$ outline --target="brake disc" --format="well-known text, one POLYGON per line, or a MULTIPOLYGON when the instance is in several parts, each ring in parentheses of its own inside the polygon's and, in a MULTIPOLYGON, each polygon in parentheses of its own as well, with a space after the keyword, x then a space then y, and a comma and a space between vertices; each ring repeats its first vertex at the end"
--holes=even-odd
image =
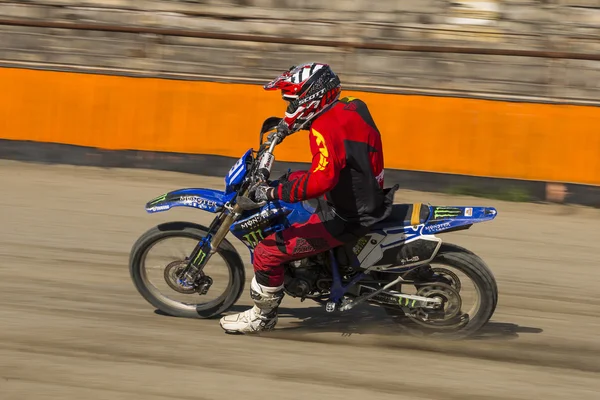
POLYGON ((172 262, 165 267, 164 274, 164 278, 169 287, 179 293, 188 294, 192 294, 196 292, 196 288, 192 285, 185 285, 181 282, 180 277, 182 271, 186 268, 188 260, 178 260, 172 262))

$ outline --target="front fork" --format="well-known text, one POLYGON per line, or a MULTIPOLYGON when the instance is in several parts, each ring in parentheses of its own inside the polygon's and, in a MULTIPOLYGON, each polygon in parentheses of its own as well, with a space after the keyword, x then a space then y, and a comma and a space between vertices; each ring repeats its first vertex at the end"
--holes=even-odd
MULTIPOLYGON (((190 256, 188 264, 181 274, 179 278, 184 285, 195 286, 198 276, 202 274, 202 270, 228 233, 231 226, 239 217, 243 213, 243 208, 238 204, 230 208, 226 204, 226 209, 229 213, 223 213, 213 221, 209 229, 207 236, 200 241, 190 256), (216 231, 214 235, 211 234, 216 231)), ((261 179, 265 181, 268 179, 275 159, 273 155, 274 147, 283 140, 283 136, 277 134, 269 145, 268 149, 263 152, 259 161, 258 172, 261 179)), ((248 189, 247 187, 242 191, 244 196, 248 193, 248 189)))
POLYGON ((223 213, 213 221, 205 238, 202 239, 194 249, 188 260, 188 264, 182 272, 180 278, 183 284, 191 286, 196 282, 198 277, 202 272, 202 270, 212 256, 216 251, 228 233, 231 226, 239 216, 243 210, 237 204, 226 213, 223 213))

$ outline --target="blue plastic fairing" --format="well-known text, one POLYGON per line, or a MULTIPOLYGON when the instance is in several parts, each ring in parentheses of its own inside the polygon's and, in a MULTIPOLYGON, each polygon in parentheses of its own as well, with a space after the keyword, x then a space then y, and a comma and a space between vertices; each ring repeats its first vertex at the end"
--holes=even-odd
POLYGON ((497 210, 492 207, 483 207, 429 206, 430 210, 428 218, 418 225, 412 226, 409 221, 405 221, 404 224, 400 223, 398 227, 378 228, 376 229, 388 235, 403 234, 402 239, 381 246, 382 248, 394 246, 401 242, 407 243, 417 239, 423 235, 432 235, 460 229, 468 229, 472 224, 493 220, 497 214, 497 210))
POLYGON ((226 194, 221 191, 211 189, 195 188, 188 188, 186 189, 181 189, 167 193, 151 201, 146 204, 146 212, 151 213, 166 211, 174 207, 182 206, 194 208, 215 213, 221 211, 225 203, 231 200, 235 197, 235 193, 226 194))
POLYGON ((235 186, 242 183, 247 173, 247 168, 248 159, 252 157, 252 149, 249 149, 232 167, 228 173, 225 179, 225 187, 226 185, 225 193, 229 194, 230 193, 235 191, 235 186))
POLYGON ((493 220, 497 214, 497 210, 492 207, 454 207, 430 206, 430 215, 426 223, 422 233, 425 235, 430 234, 434 234, 452 230, 465 226, 469 226, 476 223, 484 222, 493 220))

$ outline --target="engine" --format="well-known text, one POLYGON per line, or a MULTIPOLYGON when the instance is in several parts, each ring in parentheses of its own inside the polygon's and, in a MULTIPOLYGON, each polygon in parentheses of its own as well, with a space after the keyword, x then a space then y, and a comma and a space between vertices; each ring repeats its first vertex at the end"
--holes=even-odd
POLYGON ((290 263, 287 269, 284 282, 285 290, 291 297, 299 297, 303 299, 309 297, 319 297, 330 288, 331 280, 318 257, 316 258, 309 258, 290 263))

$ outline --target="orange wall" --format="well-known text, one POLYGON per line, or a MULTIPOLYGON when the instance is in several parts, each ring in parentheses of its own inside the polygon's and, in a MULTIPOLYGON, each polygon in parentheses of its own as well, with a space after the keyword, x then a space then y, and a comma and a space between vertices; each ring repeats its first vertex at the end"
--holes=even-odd
MULTIPOLYGON (((62 143, 111 149, 129 149, 214 154, 237 157, 250 147, 256 147, 261 122, 268 116, 282 114, 285 105, 277 93, 262 91, 261 86, 138 78, 18 69, 0 68, 0 138, 62 143)), ((383 135, 387 168, 523 179, 570 182, 600 185, 600 107, 514 103, 484 100, 351 92, 345 90, 344 95, 356 96, 367 102, 383 135)), ((309 161, 307 134, 300 132, 285 140, 276 153, 278 160, 309 161)))

